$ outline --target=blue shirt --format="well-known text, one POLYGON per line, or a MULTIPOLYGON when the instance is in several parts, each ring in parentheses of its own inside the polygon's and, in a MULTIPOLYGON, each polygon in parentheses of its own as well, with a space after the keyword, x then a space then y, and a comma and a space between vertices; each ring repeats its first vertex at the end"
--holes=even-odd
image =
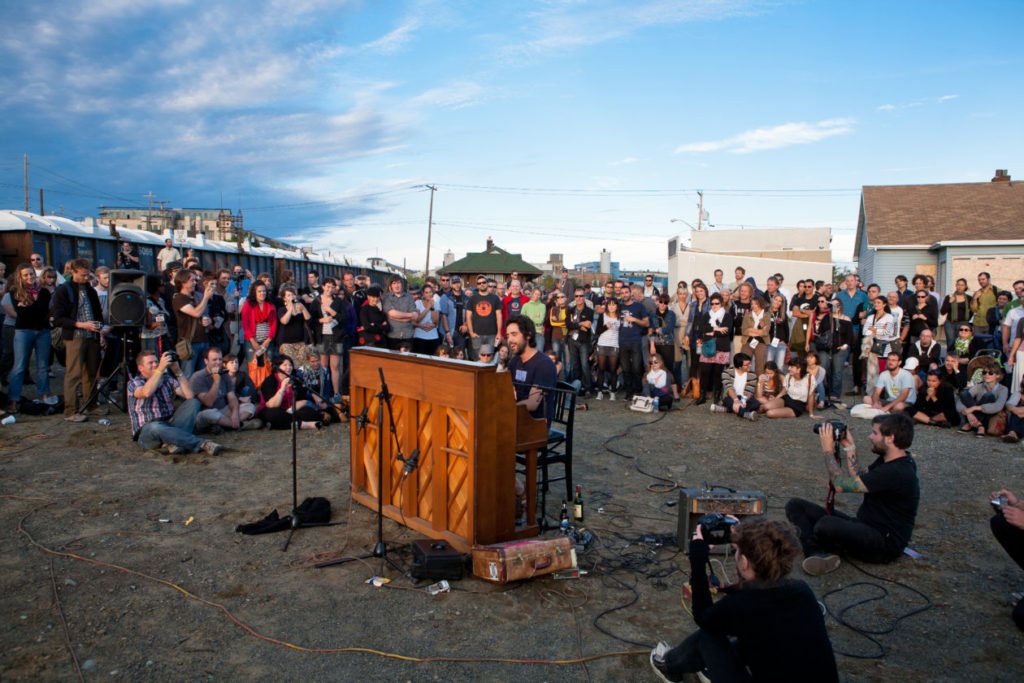
POLYGON ((843 314, 851 319, 855 333, 859 333, 861 328, 857 314, 860 310, 862 305, 869 303, 869 299, 867 295, 864 291, 858 289, 852 297, 851 297, 846 289, 843 289, 833 297, 841 302, 843 314))
POLYGON ((642 320, 647 320, 649 317, 645 307, 642 303, 634 301, 622 306, 620 317, 623 321, 620 326, 619 331, 619 344, 640 344, 647 332, 647 329, 635 323, 624 321, 627 314, 642 320))

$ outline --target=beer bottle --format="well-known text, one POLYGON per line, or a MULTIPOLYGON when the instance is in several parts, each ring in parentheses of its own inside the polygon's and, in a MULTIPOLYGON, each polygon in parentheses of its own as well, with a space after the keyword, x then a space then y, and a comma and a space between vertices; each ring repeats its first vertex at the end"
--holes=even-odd
POLYGON ((567 505, 567 501, 563 500, 561 509, 560 514, 560 518, 559 527, 562 532, 567 532, 570 524, 568 509, 567 505))

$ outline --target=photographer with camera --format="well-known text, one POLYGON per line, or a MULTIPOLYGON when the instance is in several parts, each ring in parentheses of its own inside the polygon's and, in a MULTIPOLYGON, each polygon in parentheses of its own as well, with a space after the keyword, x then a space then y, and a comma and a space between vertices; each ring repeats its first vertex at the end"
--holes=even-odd
POLYGON ((699 629, 674 648, 661 641, 651 652, 650 663, 663 681, 682 681, 687 673, 702 672, 714 681, 791 680, 825 682, 839 680, 835 660, 820 607, 814 594, 803 580, 787 578, 800 548, 795 528, 786 522, 755 516, 741 521, 713 513, 702 518, 689 545, 693 615, 699 629), (718 538, 735 545, 735 561, 740 581, 724 589, 726 595, 716 603, 712 603, 707 570, 709 559, 709 540, 718 538))
POLYGON ((807 574, 814 576, 834 571, 840 564, 839 552, 859 560, 876 563, 891 563, 899 557, 912 536, 920 495, 916 464, 908 450, 913 441, 913 420, 903 413, 876 416, 872 422, 871 451, 879 457, 866 468, 859 465, 854 440, 842 422, 830 421, 816 425, 830 478, 829 508, 834 491, 864 493, 864 498, 855 518, 799 498, 791 499, 786 505, 786 517, 799 529, 805 556, 802 567, 807 574), (843 454, 846 460, 845 473, 842 466, 843 454))
MULTIPOLYGON (((990 502, 996 513, 991 519, 990 524, 994 536, 1011 557, 1020 567, 1024 569, 1024 500, 1020 500, 1009 490, 1003 489, 991 494, 990 502)), ((1012 617, 1019 629, 1024 630, 1024 598, 1019 598, 1012 613, 1012 617)))
POLYGON ((158 358, 156 352, 144 349, 135 357, 139 374, 130 380, 127 387, 129 408, 133 437, 143 449, 159 449, 164 445, 168 454, 195 452, 201 450, 210 455, 216 455, 223 448, 215 442, 201 439, 193 433, 201 403, 195 397, 187 379, 181 372, 177 355, 174 351, 165 352, 158 358), (176 394, 185 401, 175 410, 173 399, 176 394))

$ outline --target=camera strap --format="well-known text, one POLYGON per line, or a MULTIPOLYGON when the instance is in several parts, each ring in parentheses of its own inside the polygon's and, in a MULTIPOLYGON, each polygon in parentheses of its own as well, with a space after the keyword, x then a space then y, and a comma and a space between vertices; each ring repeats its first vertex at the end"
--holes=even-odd
POLYGON ((834 502, 836 493, 836 489, 831 479, 829 482, 829 490, 826 499, 826 503, 825 508, 828 515, 834 515, 834 502))

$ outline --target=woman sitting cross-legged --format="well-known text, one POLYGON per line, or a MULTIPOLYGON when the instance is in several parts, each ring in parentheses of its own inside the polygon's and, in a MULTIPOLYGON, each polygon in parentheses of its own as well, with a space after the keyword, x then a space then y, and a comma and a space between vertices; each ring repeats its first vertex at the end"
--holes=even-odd
POLYGON ((815 401, 815 387, 814 378, 808 375, 806 361, 798 356, 793 355, 790 359, 788 368, 789 372, 783 382, 784 393, 781 397, 773 399, 764 404, 766 416, 770 418, 789 418, 798 417, 806 411, 812 419, 819 419, 814 413, 815 401))
POLYGON ((999 366, 993 363, 984 367, 982 371, 982 381, 960 392, 956 397, 956 408, 966 421, 960 429, 965 432, 976 430, 977 436, 985 436, 990 418, 1002 410, 1009 396, 1008 388, 1001 383, 1003 372, 999 366))
POLYGON ((287 355, 280 354, 272 361, 272 373, 265 379, 260 388, 260 406, 256 415, 273 429, 290 429, 293 418, 297 422, 300 429, 316 429, 322 426, 322 414, 307 401, 301 397, 304 393, 293 388, 291 378, 294 372, 293 360, 287 355))
POLYGON ((948 384, 942 381, 942 376, 939 370, 932 370, 927 373, 924 389, 918 393, 916 403, 906 411, 918 423, 949 427, 957 426, 960 422, 960 416, 957 410, 953 388, 948 384))
POLYGON ((731 542, 736 546, 735 559, 740 581, 724 589, 725 596, 717 602, 712 601, 708 579, 709 549, 699 526, 689 545, 693 615, 699 629, 674 648, 661 641, 651 652, 650 663, 662 681, 682 681, 687 673, 704 673, 715 682, 788 680, 827 683, 838 680, 836 663, 820 606, 811 588, 802 580, 788 578, 794 559, 801 550, 796 528, 788 522, 751 516, 732 527, 731 542))

